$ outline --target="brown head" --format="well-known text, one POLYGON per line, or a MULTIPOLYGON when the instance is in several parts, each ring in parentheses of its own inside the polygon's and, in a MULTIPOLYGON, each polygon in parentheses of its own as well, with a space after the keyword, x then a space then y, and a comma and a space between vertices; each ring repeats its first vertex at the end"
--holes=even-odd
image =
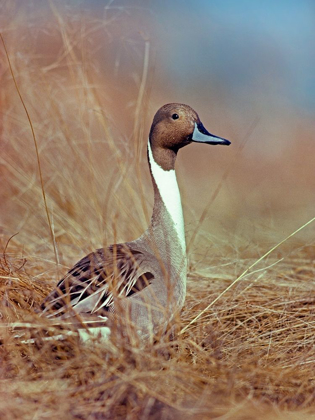
POLYGON ((202 124, 197 113, 188 105, 174 103, 170 103, 163 106, 158 110, 154 117, 149 136, 150 143, 155 161, 165 170, 174 169, 175 160, 178 150, 192 142, 196 142, 215 145, 219 144, 224 145, 230 145, 229 141, 209 133, 202 124))

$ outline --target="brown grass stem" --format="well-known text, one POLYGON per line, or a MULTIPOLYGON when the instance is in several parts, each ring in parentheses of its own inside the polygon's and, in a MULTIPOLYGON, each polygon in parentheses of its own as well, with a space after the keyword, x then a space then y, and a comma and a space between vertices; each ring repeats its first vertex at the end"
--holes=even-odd
POLYGON ((21 101, 23 107, 25 111, 31 130, 35 148, 40 181, 42 194, 44 205, 46 215, 53 247, 57 269, 57 273, 59 264, 54 232, 53 233, 52 225, 49 213, 46 196, 44 185, 38 147, 37 141, 34 128, 32 122, 31 118, 17 83, 13 70, 10 59, 2 33, 0 33, 1 40, 3 44, 8 63, 9 67, 14 83, 16 90, 21 101))
POLYGON ((148 74, 149 70, 150 48, 150 42, 147 40, 145 40, 145 47, 143 64, 141 82, 139 90, 136 104, 135 115, 135 120, 134 124, 133 135, 136 147, 135 153, 137 165, 136 164, 137 177, 139 181, 140 190, 140 195, 142 207, 146 221, 148 222, 149 218, 145 197, 146 195, 143 188, 143 184, 144 183, 140 182, 141 178, 141 165, 138 164, 140 161, 142 154, 142 148, 143 142, 141 141, 143 136, 143 129, 144 119, 141 115, 141 109, 145 109, 143 105, 145 92, 147 84, 148 74))

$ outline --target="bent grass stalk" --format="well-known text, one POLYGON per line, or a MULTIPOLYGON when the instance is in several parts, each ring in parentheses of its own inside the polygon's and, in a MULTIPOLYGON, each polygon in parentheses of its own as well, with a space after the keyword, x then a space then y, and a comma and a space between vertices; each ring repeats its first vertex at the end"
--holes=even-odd
POLYGON ((24 109, 30 126, 34 143, 36 154, 38 168, 43 199, 49 229, 54 251, 55 258, 57 269, 59 264, 56 244, 55 237, 52 226, 51 219, 49 213, 47 202, 43 179, 41 165, 37 141, 33 125, 28 110, 24 101, 16 80, 11 63, 4 39, 0 31, 0 37, 3 44, 9 67, 14 83, 15 87, 24 109))
POLYGON ((179 334, 182 334, 193 324, 207 311, 227 292, 237 283, 244 278, 249 271, 268 256, 275 250, 292 237, 294 236, 306 227, 310 225, 311 223, 315 221, 315 217, 314 217, 300 227, 276 245, 274 246, 246 269, 242 274, 238 277, 222 292, 204 309, 192 320, 181 330, 179 334))
POLYGON ((195 240, 199 230, 206 218, 210 208, 216 199, 224 183, 228 177, 235 165, 238 159, 244 148, 258 124, 260 119, 256 118, 252 123, 244 137, 243 141, 238 148, 233 160, 223 173, 223 174, 217 186, 213 192, 202 213, 194 229, 188 244, 187 247, 187 253, 189 250, 192 246, 195 240))

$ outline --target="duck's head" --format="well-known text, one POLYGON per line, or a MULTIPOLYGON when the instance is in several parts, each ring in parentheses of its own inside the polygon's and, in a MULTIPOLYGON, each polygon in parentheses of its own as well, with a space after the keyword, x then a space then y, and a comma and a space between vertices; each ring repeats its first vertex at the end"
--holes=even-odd
POLYGON ((163 106, 158 110, 154 117, 150 132, 149 138, 154 157, 156 161, 163 169, 168 170, 174 168, 177 151, 181 148, 193 142, 215 145, 229 145, 230 141, 212 134, 205 129, 197 113, 188 105, 175 103, 171 103, 163 106))

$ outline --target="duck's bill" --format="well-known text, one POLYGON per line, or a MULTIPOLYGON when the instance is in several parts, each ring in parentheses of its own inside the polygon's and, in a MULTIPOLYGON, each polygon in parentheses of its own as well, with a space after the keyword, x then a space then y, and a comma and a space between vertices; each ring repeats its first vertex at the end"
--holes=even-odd
POLYGON ((195 125, 194 130, 192 136, 192 141, 196 142, 209 144, 214 145, 230 145, 231 143, 230 141, 220 137, 214 135, 208 132, 201 122, 197 123, 199 124, 195 123, 195 125))

